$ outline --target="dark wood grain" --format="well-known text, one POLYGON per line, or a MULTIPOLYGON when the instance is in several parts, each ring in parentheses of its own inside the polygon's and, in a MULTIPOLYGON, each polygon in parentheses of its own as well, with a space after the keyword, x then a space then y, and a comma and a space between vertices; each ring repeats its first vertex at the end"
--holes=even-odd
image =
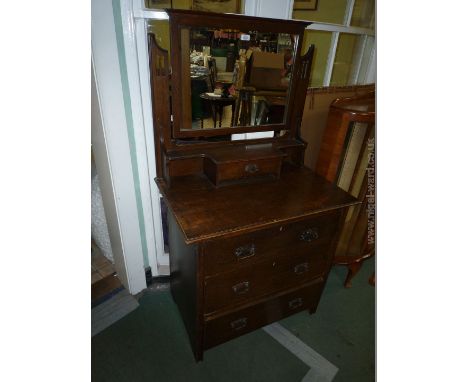
POLYGON ((322 283, 323 279, 319 278, 307 286, 287 292, 281 295, 222 316, 211 319, 206 322, 206 332, 204 342, 204 348, 207 349, 223 342, 254 330, 273 322, 306 309, 315 309, 319 302, 322 283))
POLYGON ((199 311, 202 307, 198 304, 197 289, 198 265, 199 259, 198 246, 194 245, 186 245, 183 239, 183 235, 171 212, 169 210, 168 219, 170 256, 171 292, 172 296, 178 307, 192 345, 196 359, 201 359, 201 328, 198 322, 199 311))
POLYGON ((281 168, 281 157, 269 159, 240 160, 236 162, 222 163, 216 166, 216 170, 215 178, 210 180, 217 186, 222 185, 227 182, 234 180, 238 180, 242 179, 249 180, 249 178, 271 176, 278 179, 281 168))
MULTIPOLYGON (((292 110, 288 115, 289 117, 288 124, 291 130, 291 135, 294 137, 300 138, 300 129, 307 89, 309 81, 314 50, 315 49, 314 45, 310 45, 306 54, 297 58, 297 62, 294 68, 295 72, 293 77, 297 79, 293 83, 291 91, 294 97, 293 102, 286 106, 292 110)), ((302 41, 303 35, 300 36, 299 46, 302 46, 302 41)))
POLYGON ((293 252, 282 256, 272 257, 265 261, 249 266, 245 266, 240 269, 235 269, 229 272, 206 278, 205 283, 205 314, 215 312, 227 307, 232 307, 253 301, 257 298, 308 282, 324 273, 327 257, 328 245, 320 250, 299 254, 293 252))
POLYGON ((324 132, 321 145, 315 170, 320 175, 324 177, 331 182, 335 182, 343 152, 347 133, 350 127, 351 122, 375 123, 375 110, 371 108, 364 112, 357 109, 361 106, 375 102, 374 93, 370 93, 355 97, 349 97, 335 100, 332 104, 328 115, 327 126, 324 132), (347 103, 351 104, 349 107, 347 103))
MULTIPOLYGON (((242 140, 238 141, 214 142, 196 141, 179 146, 176 149, 168 150, 166 154, 166 159, 169 166, 172 162, 194 158, 195 159, 210 157, 217 161, 220 159, 224 161, 231 159, 237 159, 241 157, 246 159, 263 158, 273 158, 277 156, 279 151, 284 156, 294 155, 295 152, 302 153, 308 144, 298 139, 290 139, 287 137, 283 137, 251 140, 247 142, 242 140)), ((182 174, 172 173, 172 176, 177 176, 182 174)))
POLYGON ((170 70, 168 52, 157 44, 154 34, 150 33, 148 36, 150 67, 150 72, 153 119, 154 145, 155 143, 157 178, 163 178, 163 147, 171 144, 170 140, 171 136, 170 107, 169 80, 169 74, 170 70))
POLYGON ((216 189, 211 184, 204 176, 191 176, 175 178, 170 188, 160 181, 159 186, 184 234, 187 243, 193 243, 218 237, 223 237, 242 232, 246 233, 259 228, 266 228, 279 223, 297 220, 309 217, 320 212, 332 210, 360 203, 356 199, 326 180, 306 168, 292 168, 282 172, 280 180, 257 184, 245 184, 216 189))
POLYGON ((318 214, 312 218, 288 224, 278 224, 272 227, 233 237, 209 240, 204 243, 205 263, 205 275, 210 276, 219 273, 238 269, 246 266, 250 267, 267 258, 277 258, 283 256, 291 257, 306 254, 321 253, 328 248, 330 242, 336 232, 340 211, 329 212, 318 214), (312 228, 317 234, 317 238, 310 241, 301 240, 301 234, 312 228), (239 248, 249 247, 254 246, 254 252, 248 256, 240 256, 236 254, 239 248))

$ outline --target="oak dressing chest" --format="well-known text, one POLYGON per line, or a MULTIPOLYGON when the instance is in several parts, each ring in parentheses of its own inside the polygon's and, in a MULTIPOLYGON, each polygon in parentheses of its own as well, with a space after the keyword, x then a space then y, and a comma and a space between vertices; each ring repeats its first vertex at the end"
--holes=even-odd
POLYGON ((170 53, 159 45, 154 34, 149 33, 149 49, 158 186, 168 207, 171 292, 184 322, 197 361, 201 360, 205 350, 302 310, 316 311, 331 264, 341 219, 348 207, 358 203, 356 199, 304 166, 303 160, 306 143, 300 139, 300 127, 313 54, 313 46, 302 56, 302 44, 305 22, 177 10, 168 10, 170 25, 170 53), (211 100, 224 99, 216 110, 219 115, 213 116, 211 100), (263 138, 247 139, 245 134, 267 132, 263 138))

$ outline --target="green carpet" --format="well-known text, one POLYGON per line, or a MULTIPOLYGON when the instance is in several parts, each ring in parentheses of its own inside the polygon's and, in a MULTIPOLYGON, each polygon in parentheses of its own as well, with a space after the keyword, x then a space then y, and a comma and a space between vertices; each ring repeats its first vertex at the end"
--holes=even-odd
POLYGON ((375 288, 368 284, 368 279, 374 271, 375 257, 365 262, 357 276, 353 280, 353 286, 349 289, 342 287, 347 273, 346 267, 333 267, 328 278, 317 312, 313 315, 303 312, 297 314, 280 321, 282 325, 308 345, 340 369, 333 382, 374 381, 375 367, 375 288))
MULTIPOLYGON (((263 382, 299 382, 310 368, 261 329, 204 352, 204 362, 195 363, 187 336, 176 306, 167 291, 146 291, 139 301, 140 306, 126 317, 92 338, 92 380, 96 382, 102 381, 167 382, 203 382, 246 382, 250 381, 263 382)), ((374 260, 370 259, 355 278, 352 289, 343 289, 343 283, 346 272, 344 267, 333 267, 317 312, 312 316, 304 312, 281 321, 282 325, 340 369, 334 381, 361 382, 374 381, 374 303, 375 289, 366 283, 374 268, 374 260)))

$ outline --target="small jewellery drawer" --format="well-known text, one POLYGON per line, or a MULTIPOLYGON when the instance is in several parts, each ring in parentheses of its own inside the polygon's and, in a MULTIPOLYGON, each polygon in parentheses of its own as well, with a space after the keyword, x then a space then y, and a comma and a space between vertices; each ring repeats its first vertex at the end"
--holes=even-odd
POLYGON ((218 181, 220 182, 235 179, 249 178, 254 177, 270 175, 277 177, 280 173, 282 158, 277 158, 273 159, 258 159, 247 161, 240 161, 232 163, 220 165, 218 168, 218 181))
POLYGON ((315 309, 318 304, 323 283, 323 279, 319 278, 310 284, 304 287, 252 306, 215 318, 207 320, 205 324, 205 333, 204 348, 206 349, 251 331, 305 309, 315 309))
POLYGON ((249 302, 260 297, 304 284, 312 279, 325 273, 327 264, 328 250, 322 252, 314 251, 308 254, 276 257, 254 264, 250 267, 243 267, 237 270, 216 275, 205 279, 205 298, 204 313, 208 314, 222 309, 249 302))
POLYGON ((284 153, 278 150, 271 150, 256 155, 255 151, 251 152, 244 152, 243 158, 233 157, 229 158, 224 155, 219 156, 213 155, 206 157, 203 163, 203 171, 210 181, 216 186, 220 186, 245 179, 268 177, 276 179, 279 178, 281 171, 281 164, 285 155, 284 153))
POLYGON ((313 249, 322 250, 329 245, 337 227, 340 214, 340 211, 334 211, 296 222, 256 231, 251 233, 228 238, 212 240, 205 243, 204 256, 204 268, 206 276, 230 270, 247 265, 251 265, 269 257, 280 256, 284 254, 307 254, 313 249))

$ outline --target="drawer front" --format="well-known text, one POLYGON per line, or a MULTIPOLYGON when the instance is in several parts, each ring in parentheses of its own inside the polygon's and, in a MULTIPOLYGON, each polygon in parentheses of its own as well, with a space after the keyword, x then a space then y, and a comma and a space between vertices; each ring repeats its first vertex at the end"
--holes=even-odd
POLYGON ((324 279, 319 278, 314 282, 304 287, 256 305, 251 306, 205 322, 205 331, 204 348, 206 349, 259 328, 305 309, 315 309, 318 304, 324 279))
POLYGON ((224 163, 218 165, 218 182, 247 178, 271 175, 278 176, 281 168, 281 157, 277 158, 259 159, 248 161, 244 161, 224 163))
POLYGON ((323 251, 312 251, 307 254, 295 255, 293 249, 289 255, 271 258, 265 261, 246 267, 211 277, 205 278, 205 300, 204 313, 207 314, 218 311, 224 308, 230 308, 236 305, 250 302, 260 297, 304 284, 325 273, 329 252, 326 247, 323 251))
POLYGON ((334 211, 323 215, 297 222, 257 231, 247 234, 225 239, 212 240, 205 243, 204 258, 205 275, 210 275, 252 265, 268 258, 292 253, 292 247, 295 254, 306 254, 313 250, 321 251, 329 245, 338 226, 340 211, 334 211))

